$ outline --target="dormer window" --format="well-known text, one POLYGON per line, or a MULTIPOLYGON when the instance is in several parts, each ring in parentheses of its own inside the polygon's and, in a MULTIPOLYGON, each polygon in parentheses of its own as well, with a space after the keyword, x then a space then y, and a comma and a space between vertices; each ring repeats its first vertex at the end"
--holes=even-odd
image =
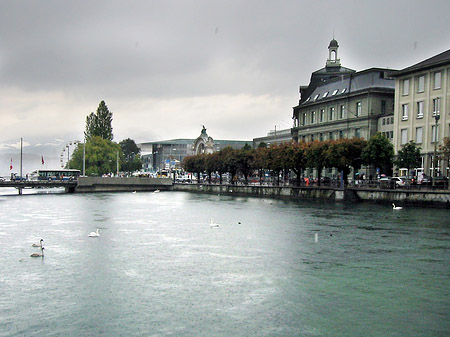
POLYGON ((319 98, 319 94, 315 95, 314 99, 315 101, 319 98))
POLYGON ((325 92, 322 97, 323 98, 327 97, 328 93, 329 92, 325 92))
POLYGON ((335 89, 332 94, 332 96, 335 96, 337 94, 338 90, 339 89, 335 89))
POLYGON ((344 88, 343 90, 342 88, 341 94, 344 94, 346 92, 346 88, 344 88))

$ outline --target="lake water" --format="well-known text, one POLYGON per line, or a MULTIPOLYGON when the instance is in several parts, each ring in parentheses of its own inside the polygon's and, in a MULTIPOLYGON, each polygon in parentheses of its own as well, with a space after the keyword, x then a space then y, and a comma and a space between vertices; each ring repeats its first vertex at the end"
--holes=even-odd
POLYGON ((449 263, 450 241, 449 210, 412 208, 393 210, 387 205, 299 202, 261 198, 195 194, 179 192, 155 193, 42 194, 0 196, 0 267, 0 336, 450 336, 449 263), (44 238, 45 258, 32 258, 29 254, 40 251, 30 245, 44 238), (208 222, 211 217, 221 226, 212 229, 208 222), (100 238, 87 236, 100 227, 100 238))

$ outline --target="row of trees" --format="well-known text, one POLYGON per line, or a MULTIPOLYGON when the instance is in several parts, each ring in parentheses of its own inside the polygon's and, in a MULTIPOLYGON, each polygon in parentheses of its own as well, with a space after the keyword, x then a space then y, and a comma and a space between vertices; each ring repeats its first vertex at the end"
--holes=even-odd
POLYGON ((296 175, 297 184, 299 184, 305 169, 317 169, 319 184, 323 168, 334 168, 343 173, 345 182, 352 168, 356 171, 364 165, 380 168, 381 173, 391 174, 393 164, 411 169, 420 165, 420 148, 416 147, 414 143, 407 144, 399 153, 395 162, 393 144, 379 132, 367 141, 361 138, 346 139, 323 141, 316 141, 308 143, 285 143, 268 147, 263 143, 256 149, 252 149, 248 144, 238 151, 229 147, 212 154, 202 154, 186 157, 182 164, 186 171, 199 175, 204 172, 208 174, 210 181, 212 173, 217 172, 221 183, 223 174, 227 172, 234 177, 239 173, 244 177, 246 184, 251 173, 259 170, 259 177, 263 176, 262 171, 267 170, 272 172, 275 177, 279 178, 281 174, 291 171, 296 175))
POLYGON ((83 164, 83 155, 85 158, 86 175, 102 175, 117 171, 117 161, 119 161, 119 171, 130 172, 141 169, 140 150, 133 139, 128 138, 118 143, 113 142, 112 122, 113 118, 112 112, 110 112, 105 102, 101 101, 96 111, 89 114, 86 119, 85 144, 79 144, 72 155, 69 163, 69 167, 82 170, 83 164))

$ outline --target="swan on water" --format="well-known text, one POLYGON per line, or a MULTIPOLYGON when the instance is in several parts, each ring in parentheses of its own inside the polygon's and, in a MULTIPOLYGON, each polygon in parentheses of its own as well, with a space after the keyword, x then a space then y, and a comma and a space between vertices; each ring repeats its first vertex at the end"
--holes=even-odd
POLYGON ((89 235, 89 237, 98 237, 100 236, 99 231, 99 229, 97 229, 96 232, 91 232, 89 235))
POLYGON ((153 192, 154 193, 159 193, 161 191, 158 189, 153 192))
POLYGON ((210 227, 219 227, 219 224, 215 223, 214 223, 212 218, 210 218, 210 227))
POLYGON ((46 248, 42 247, 41 248, 41 253, 34 253, 29 256, 31 257, 44 257, 44 249, 46 248))
POLYGON ((399 206, 396 206, 393 202, 392 205, 394 210, 399 210, 403 208, 399 206))
POLYGON ((40 239, 39 244, 34 243, 33 242, 32 247, 42 247, 42 244, 44 240, 42 239, 40 239))

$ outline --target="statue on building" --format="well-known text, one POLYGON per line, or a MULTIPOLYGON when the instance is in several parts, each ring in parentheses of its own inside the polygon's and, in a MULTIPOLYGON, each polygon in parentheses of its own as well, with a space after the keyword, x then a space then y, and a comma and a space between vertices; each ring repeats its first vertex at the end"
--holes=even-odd
POLYGON ((194 153, 197 154, 201 154, 205 153, 209 154, 214 152, 214 141, 212 137, 209 137, 207 133, 206 134, 206 129, 204 125, 202 125, 202 128, 200 136, 195 140, 193 145, 194 153))

